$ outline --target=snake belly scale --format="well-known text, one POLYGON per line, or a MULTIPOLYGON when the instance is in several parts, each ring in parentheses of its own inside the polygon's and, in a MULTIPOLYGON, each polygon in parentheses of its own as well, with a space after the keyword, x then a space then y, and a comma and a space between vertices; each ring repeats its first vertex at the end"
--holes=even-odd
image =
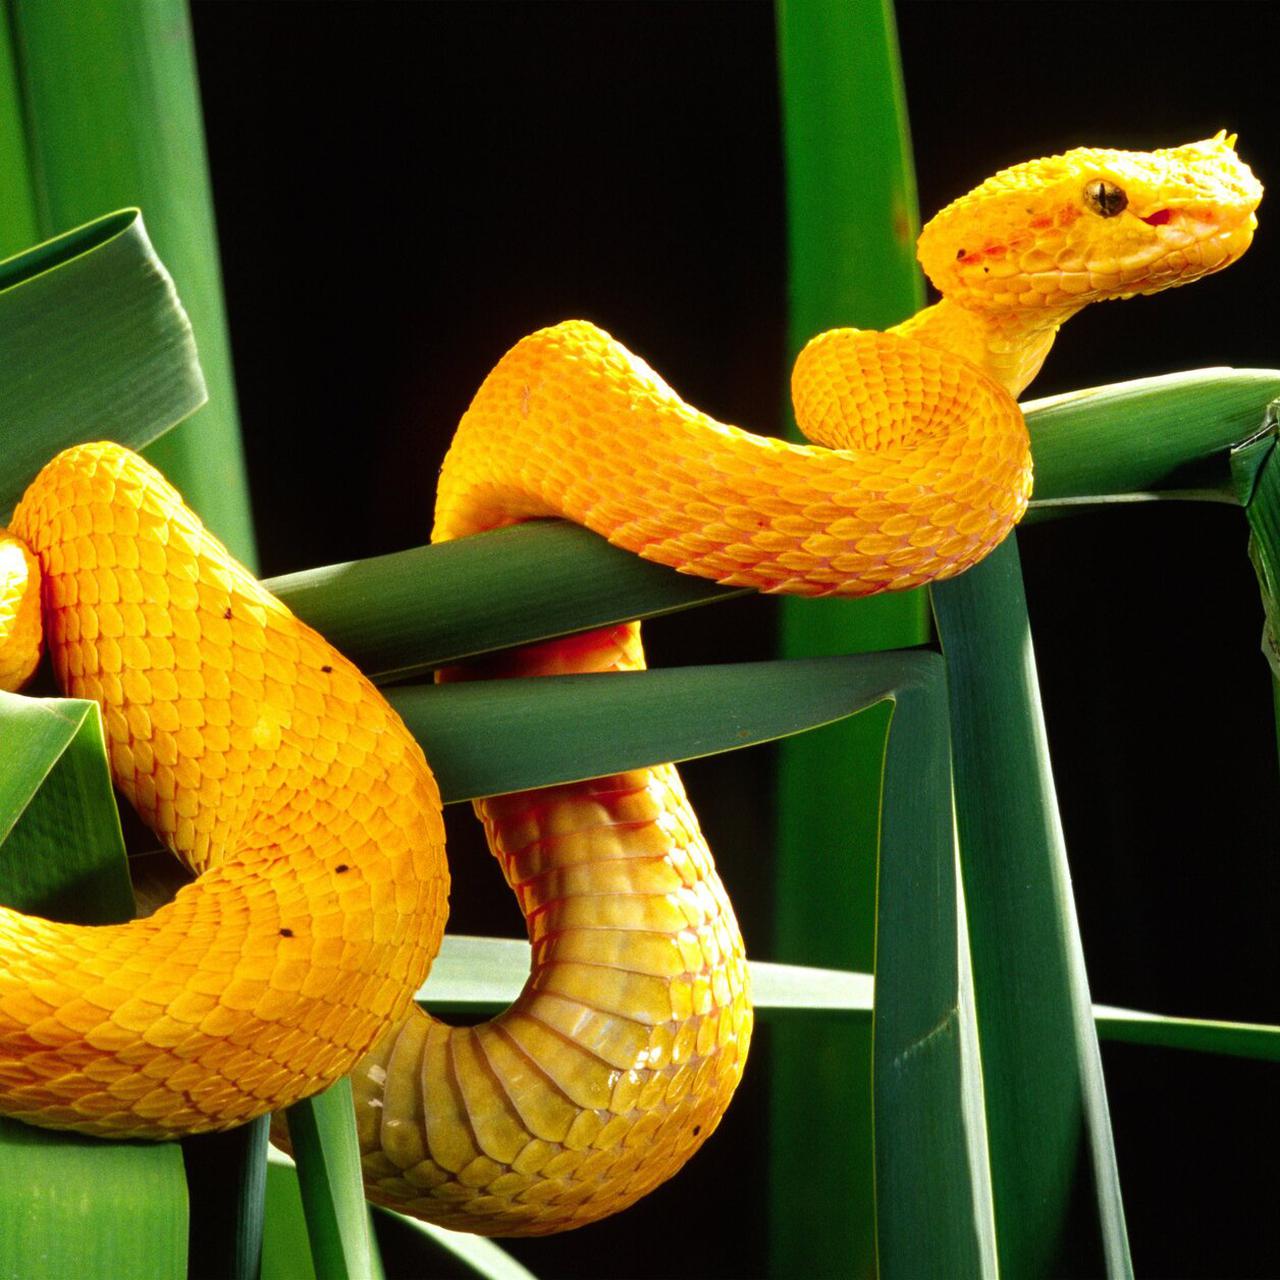
MULTIPOLYGON (((0 543, 0 683, 16 688, 35 666, 41 627, 62 687, 102 706, 116 785, 198 878, 150 918, 90 930, 0 911, 0 1111, 37 1123, 108 1135, 158 1137, 232 1126, 308 1095, 351 1072, 369 1197, 455 1228, 530 1235, 579 1225, 620 1209, 675 1172, 715 1128, 743 1070, 752 1026, 742 936, 676 772, 668 765, 476 803, 492 848, 525 915, 534 956, 529 982, 511 1009, 479 1027, 446 1027, 411 1003, 443 933, 447 885, 437 791, 422 752, 370 683, 236 564, 153 469, 120 446, 97 443, 59 454, 31 484, 0 543)), ((792 394, 811 448, 752 436, 689 407, 646 364, 593 325, 576 320, 527 337, 499 362, 462 420, 441 476, 433 538, 439 542, 541 515, 572 518, 636 553, 691 573, 771 592, 857 596, 918 585, 963 571, 1008 535, 1031 495, 1029 442, 1013 399, 1035 374, 1062 323, 1089 302, 1177 285, 1226 266, 1248 247, 1262 190, 1222 136, 1153 154, 1084 149, 1004 171, 933 219, 920 239, 921 260, 943 299, 887 335, 841 330, 818 336, 797 361, 792 394)), ((634 624, 538 645, 445 678, 637 669, 644 660, 634 624)))

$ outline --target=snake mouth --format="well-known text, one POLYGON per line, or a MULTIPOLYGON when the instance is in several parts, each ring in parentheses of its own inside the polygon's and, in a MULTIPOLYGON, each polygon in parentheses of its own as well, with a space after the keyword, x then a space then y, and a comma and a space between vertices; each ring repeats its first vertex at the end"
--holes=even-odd
MULTIPOLYGON (((1192 280, 1218 272, 1238 259, 1250 247, 1257 220, 1251 213, 1239 219, 1202 220, 1184 213, 1178 216, 1169 229, 1176 233, 1166 241, 1157 252, 1143 255, 1122 268, 1122 277, 1138 286, 1138 292, 1147 295, 1173 285, 1188 283, 1192 280)), ((1171 221, 1177 211, 1169 211, 1171 221)))

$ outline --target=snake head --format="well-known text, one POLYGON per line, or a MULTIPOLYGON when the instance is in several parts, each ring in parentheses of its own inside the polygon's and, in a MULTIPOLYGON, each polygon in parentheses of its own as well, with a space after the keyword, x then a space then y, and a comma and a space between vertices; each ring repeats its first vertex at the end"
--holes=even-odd
POLYGON ((1211 139, 1161 151, 1137 152, 1083 148, 1006 169, 945 208, 923 229, 917 251, 925 272, 944 297, 967 307, 1001 311, 1034 308, 1077 309, 1088 302, 1146 294, 1189 282, 1227 266, 1248 249, 1263 188, 1235 151, 1235 136, 1221 132, 1211 139))

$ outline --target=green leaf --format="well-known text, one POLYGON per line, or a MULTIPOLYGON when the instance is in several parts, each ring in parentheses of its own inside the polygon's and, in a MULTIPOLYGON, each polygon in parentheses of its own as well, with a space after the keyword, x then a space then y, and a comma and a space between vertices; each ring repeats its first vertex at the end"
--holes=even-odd
POLYGON ((507 1007, 519 993, 530 970, 530 946, 526 939, 517 939, 446 935, 425 983, 417 993, 417 1000, 437 1011, 487 1012, 507 1007))
POLYGON ((182 1280, 187 1274, 187 1200, 181 1155, 176 1143, 109 1142, 32 1128, 12 1120, 0 1119, 0 1276, 7 1280, 113 1280, 126 1276, 182 1280))
POLYGON ((269 579, 267 587, 372 676, 393 680, 457 660, 579 630, 668 613, 747 593, 676 573, 617 548, 587 530, 559 521, 534 521, 455 541, 269 579))
POLYGON ((877 900, 875 973, 879 997, 873 1017, 874 1123, 877 1249, 881 1277, 970 1276, 995 1277, 998 1273, 985 1112, 965 917, 955 847, 946 679, 942 660, 933 653, 923 675, 898 687, 885 758, 877 900), (928 1204, 929 1230, 921 1231, 919 1204, 928 1204))
POLYGON ((931 589, 950 687, 957 817, 971 941, 1001 1268, 1013 1276, 1051 1273, 1067 1232, 1075 1255, 1090 1254, 1090 1269, 1124 1277, 1131 1271, 1108 1109, 1066 856, 1053 789, 1016 543, 1012 536, 973 570, 931 589), (1083 1222, 1069 1217, 1078 1169, 1091 1181, 1083 1222))
POLYGON ((1262 649, 1272 672, 1278 731, 1280 727, 1280 465, 1276 457, 1277 424, 1280 419, 1280 404, 1272 402, 1254 437, 1232 451, 1231 465, 1237 496, 1243 504, 1250 531, 1248 550, 1257 578, 1265 618, 1262 649))
POLYGON ((169 277, 151 246, 137 210, 108 215, 0 264, 0 401, 5 405, 5 454, 0 467, 0 524, 4 521, 30 479, 58 450, 83 440, 109 438, 137 448, 160 434, 204 403, 205 390, 189 325, 169 277))
POLYGON ((380 1270, 370 1233, 368 1211, 365 1202, 350 1082, 344 1078, 323 1092, 289 1107, 285 1114, 294 1155, 310 1241, 312 1262, 318 1280, 364 1280, 380 1270))
MULTIPOLYGON (((435 1011, 484 1013, 506 1008, 520 991, 530 970, 530 949, 527 940, 447 934, 429 977, 415 998, 435 1011)), ((1280 1060, 1280 1026, 1188 1018, 1095 1004, 1093 1011, 1099 1034, 1103 1039, 1267 1060, 1280 1060)), ((875 982, 872 974, 750 960, 753 1005, 757 1014, 768 1021, 795 1011, 847 1014, 866 1019, 873 1011, 875 982)))
POLYGON ((407 1255, 415 1269, 408 1274, 429 1275, 437 1270, 441 1253, 449 1255, 476 1275, 491 1280, 535 1280, 534 1274, 493 1241, 483 1237, 448 1230, 377 1207, 374 1211, 374 1223, 380 1245, 389 1255, 407 1255))
POLYGON ((424 746, 446 801, 457 801, 596 776, 658 763, 695 758, 771 740, 839 719, 885 699, 932 660, 932 654, 894 653, 596 675, 560 676, 387 689, 392 704, 424 746))
MULTIPOLYGON (((530 971, 530 948, 527 940, 456 935, 446 935, 424 986, 417 992, 417 999, 435 1012, 489 1012, 506 1007, 518 995, 530 971)), ((868 1016, 872 1009, 873 978, 869 974, 753 961, 749 961, 753 1005, 757 1014, 768 1018, 791 1011, 858 1012, 868 1016)))
POLYGON ((24 127, 22 106, 18 86, 10 25, 0 22, 0 258, 19 252, 40 239, 24 127))
POLYGON ((0 690, 0 723, 6 748, 7 767, 0 773, 0 844, 6 838, 19 817, 70 743, 76 739, 94 704, 85 701, 32 699, 0 690))
POLYGON ((1094 1011, 1099 1036, 1111 1041, 1214 1053, 1259 1060, 1280 1061, 1280 1027, 1265 1025, 1188 1018, 1096 1005, 1094 1011))
POLYGON ((189 1243, 191 1280, 258 1280, 262 1256, 270 1116, 262 1116, 231 1131, 185 1137, 181 1142, 191 1209, 189 1243))
POLYGON ((1280 371, 1209 369, 1136 380, 1024 403, 1036 467, 1032 515, 1111 502, 1181 497, 1233 502, 1240 501, 1230 459, 1231 448, 1256 435, 1269 402, 1280 394, 1280 371))
MULTIPOLYGON (((793 356, 812 335, 839 325, 881 330, 906 318, 924 304, 923 281, 914 259, 919 222, 905 100, 891 0, 783 0, 776 6, 788 231, 789 350, 793 356)), ((812 1026, 778 1028, 771 1075, 770 1254, 773 1271, 792 1274, 862 1274, 875 1269, 873 1169, 870 1126, 871 1050, 867 1028, 849 1027, 823 1034, 826 1052, 814 1060, 812 1026), (808 1136, 820 1128, 829 1140, 815 1145, 808 1136)), ((881 762, 890 712, 882 710, 788 742, 779 750, 776 946, 788 960, 866 968, 872 962, 881 762), (843 870, 836 880, 809 855, 814 848, 829 850, 843 870)), ((780 609, 780 653, 794 657, 907 647, 928 640, 929 621, 925 594, 918 591, 859 601, 785 600, 780 609)))
MULTIPOLYGON (((42 235, 55 234, 113 208, 136 206, 144 209, 156 247, 171 273, 191 318, 210 394, 207 406, 148 453, 210 527, 246 563, 253 564, 253 538, 236 409, 190 21, 186 0, 11 0, 8 6, 29 146, 31 180, 42 235)), ((76 379, 93 386, 92 376, 76 379)))
POLYGON ((268 1153, 262 1263, 260 1280, 316 1280, 316 1273, 311 1260, 311 1247, 296 1169, 292 1159, 272 1146, 268 1153))
POLYGON ((121 830, 107 763, 100 715, 96 703, 78 700, 38 699, 0 692, 0 739, 5 745, 5 767, 0 773, 0 902, 25 912, 86 924, 108 923, 132 918, 133 904, 121 830))

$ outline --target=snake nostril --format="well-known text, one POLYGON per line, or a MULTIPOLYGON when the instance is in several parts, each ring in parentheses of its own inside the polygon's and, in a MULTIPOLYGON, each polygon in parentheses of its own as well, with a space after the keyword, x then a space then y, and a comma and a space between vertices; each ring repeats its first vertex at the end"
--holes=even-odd
POLYGON ((1141 220, 1151 226, 1161 226, 1167 224, 1171 219, 1173 215, 1173 211, 1167 207, 1159 210, 1152 214, 1141 218, 1141 220))

